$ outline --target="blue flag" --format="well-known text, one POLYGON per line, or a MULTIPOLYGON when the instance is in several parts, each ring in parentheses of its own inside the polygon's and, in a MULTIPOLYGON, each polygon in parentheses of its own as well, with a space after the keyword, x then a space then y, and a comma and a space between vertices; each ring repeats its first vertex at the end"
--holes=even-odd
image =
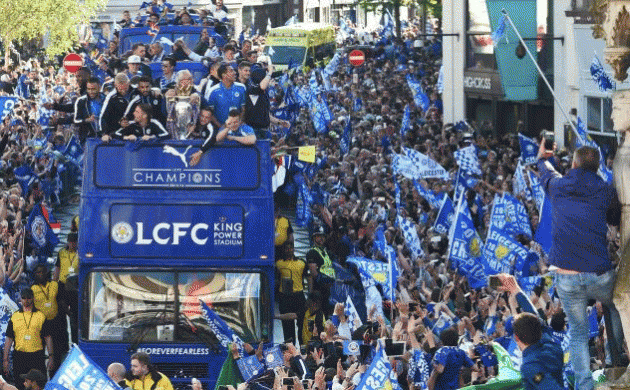
POLYGON ((81 164, 83 157, 83 149, 80 144, 76 136, 72 135, 63 153, 66 158, 77 166, 81 166, 81 164))
POLYGON ((347 154, 350 148, 351 148, 352 134, 352 127, 351 118, 352 117, 348 116, 346 126, 345 124, 344 130, 342 136, 340 140, 340 150, 342 154, 343 155, 347 154))
POLYGON ((529 220, 529 216, 527 210, 521 201, 506 193, 503 193, 503 200, 505 207, 506 230, 515 235, 520 234, 524 234, 531 238, 532 235, 531 226, 529 220))
POLYGON ((394 294, 391 288, 389 267, 388 263, 356 256, 350 256, 346 261, 356 265, 362 275, 362 282, 366 290, 371 284, 375 283, 381 286, 384 294, 387 299, 390 299, 394 294))
POLYGON ((594 55, 590 67, 590 72, 593 79, 597 84, 601 91, 614 90, 616 86, 615 87, 615 82, 608 74, 604 69, 597 55, 594 55))
POLYGON ((256 355, 249 356, 243 356, 239 359, 235 361, 244 381, 248 381, 253 378, 259 375, 265 371, 265 367, 258 359, 256 355))
POLYGON ((41 203, 37 203, 34 207, 28 219, 26 227, 26 231, 30 232, 34 245, 38 248, 40 257, 51 257, 55 248, 59 241, 42 212, 41 203))
POLYGON ((30 186, 38 180, 38 176, 34 173, 31 167, 27 165, 23 165, 15 169, 14 172, 16 178, 19 182, 22 189, 22 197, 26 198, 28 194, 30 186))
POLYGON ((608 183, 612 183, 613 178, 612 171, 607 168, 605 159, 601 150, 597 144, 590 136, 587 131, 585 123, 578 116, 577 123, 577 127, 576 148, 584 146, 590 146, 598 150, 600 158, 600 165, 598 171, 598 175, 608 183))
POLYGON ((75 344, 70 351, 52 379, 47 382, 44 390, 90 389, 93 390, 121 390, 120 386, 107 376, 106 372, 81 351, 79 347, 75 344))
POLYGON ((545 196, 541 210, 540 216, 539 223, 534 236, 534 240, 539 244, 548 255, 552 246, 552 205, 547 196, 545 196))
POLYGON ((431 158, 414 149, 403 147, 404 153, 411 161, 419 178, 438 178, 448 180, 449 176, 448 171, 431 158))
POLYGON ((416 190, 422 198, 423 197, 429 203, 432 208, 437 209, 441 208, 442 201, 439 196, 438 196, 432 191, 427 189, 421 184, 414 179, 413 184, 416 190))
POLYGON ((474 174, 481 175, 482 173, 477 154, 477 150, 475 145, 471 145, 460 149, 454 152, 454 157, 457 163, 461 170, 470 175, 474 174))
POLYGON ((359 341, 355 340, 344 340, 343 343, 343 350, 344 355, 351 356, 359 356, 360 354, 360 347, 361 343, 359 341))
POLYGON ((495 30, 492 32, 491 37, 494 46, 496 47, 502 38, 505 36, 506 32, 505 30, 506 26, 506 16, 502 14, 499 20, 499 22, 495 30))
POLYGON ((404 218, 399 214, 396 219, 398 226, 402 230, 405 243, 411 254, 412 259, 416 260, 424 256, 424 252, 422 249, 419 237, 418 237, 416 228, 414 223, 407 218, 404 218))
POLYGON ((313 218, 312 214, 311 207, 313 200, 311 193, 306 183, 304 178, 300 175, 296 175, 294 178, 296 182, 299 186, 298 191, 298 197, 296 207, 296 217, 295 222, 296 226, 303 227, 307 226, 312 219, 313 218))
POLYGON ((363 375, 359 384, 356 389, 359 390, 367 390, 396 389, 399 387, 394 375, 392 379, 392 368, 386 355, 384 348, 380 348, 376 353, 369 367, 363 375))
POLYGON ((239 352, 242 357, 247 356, 242 339, 234 333, 232 329, 203 301, 199 300, 203 309, 204 316, 211 330, 215 334, 221 345, 227 351, 230 343, 236 343, 239 352))
POLYGON ((481 288, 487 285, 485 269, 485 260, 482 252, 483 244, 475 228, 468 209, 466 201, 460 201, 455 216, 454 226, 452 230, 452 237, 450 237, 449 258, 456 265, 459 272, 467 277, 471 287, 476 289, 481 288))
POLYGON ((0 121, 4 121, 5 118, 13 112, 13 109, 18 99, 18 97, 12 96, 2 96, 4 97, 0 97, 0 107, 2 111, 0 115, 0 121))
POLYGON ((441 207, 440 208, 433 227, 436 232, 440 234, 444 234, 448 233, 454 217, 454 208, 453 203, 449 196, 445 195, 443 198, 441 207))
POLYGON ((545 194, 539 179, 533 172, 527 171, 530 186, 532 193, 533 198, 536 204, 538 210, 540 213, 542 207, 545 194))
POLYGON ((400 131, 402 136, 404 137, 409 129, 410 125, 410 109, 409 105, 406 105, 405 107, 400 131))
POLYGON ((520 158, 524 165, 536 164, 537 160, 537 155, 539 146, 534 140, 519 133, 518 135, 519 139, 520 149, 521 153, 520 158))
POLYGON ((491 224, 488 232, 483 252, 489 268, 492 272, 485 271, 489 274, 504 273, 512 273, 512 261, 516 255, 527 258, 528 253, 527 249, 511 238, 509 234, 503 230, 491 224))
POLYGON ((440 313, 440 315, 434 324, 432 330, 434 334, 438 336, 445 330, 453 326, 454 324, 453 320, 444 313, 440 313))

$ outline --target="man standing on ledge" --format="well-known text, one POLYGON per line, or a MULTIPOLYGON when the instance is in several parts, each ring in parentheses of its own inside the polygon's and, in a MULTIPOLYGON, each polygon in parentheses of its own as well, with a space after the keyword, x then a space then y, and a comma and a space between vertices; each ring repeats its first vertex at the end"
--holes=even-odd
POLYGON ((614 216, 618 203, 617 194, 614 188, 602 180, 597 173, 599 166, 599 152, 594 148, 586 146, 578 148, 573 155, 572 167, 564 177, 556 171, 548 160, 555 152, 545 148, 545 139, 540 144, 538 156, 538 167, 541 174, 541 181, 547 200, 551 202, 552 210, 552 246, 549 254, 550 270, 555 273, 556 288, 569 322, 570 344, 570 355, 575 373, 575 390, 590 390, 594 388, 594 383, 590 369, 590 359, 588 343, 589 324, 586 310, 588 301, 594 298, 610 309, 615 341, 618 346, 622 346, 623 336, 619 314, 612 301, 612 295, 615 282, 615 272, 608 255, 607 244, 607 222, 612 225, 618 224, 614 216))

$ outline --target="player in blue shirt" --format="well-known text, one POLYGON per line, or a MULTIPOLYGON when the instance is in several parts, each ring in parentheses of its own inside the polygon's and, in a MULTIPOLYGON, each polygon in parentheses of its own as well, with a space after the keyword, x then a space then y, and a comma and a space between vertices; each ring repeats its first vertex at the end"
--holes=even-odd
POLYGON ((207 101, 204 96, 202 103, 202 108, 208 107, 212 111, 213 117, 211 121, 217 128, 223 126, 226 121, 231 110, 235 109, 239 110, 243 107, 245 102, 246 88, 243 84, 235 82, 237 74, 233 67, 223 62, 218 69, 217 74, 221 82, 212 87, 208 92, 206 96, 208 96, 207 101))

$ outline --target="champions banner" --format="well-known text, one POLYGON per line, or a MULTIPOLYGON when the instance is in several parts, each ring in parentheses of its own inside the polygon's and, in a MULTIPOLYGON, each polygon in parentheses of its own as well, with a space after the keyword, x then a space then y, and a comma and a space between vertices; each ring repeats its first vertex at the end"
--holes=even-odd
POLYGON ((72 390, 79 389, 102 390, 120 390, 121 388, 107 376, 107 374, 88 357, 84 354, 77 345, 73 345, 72 349, 67 356, 52 379, 47 382, 44 390, 72 390))

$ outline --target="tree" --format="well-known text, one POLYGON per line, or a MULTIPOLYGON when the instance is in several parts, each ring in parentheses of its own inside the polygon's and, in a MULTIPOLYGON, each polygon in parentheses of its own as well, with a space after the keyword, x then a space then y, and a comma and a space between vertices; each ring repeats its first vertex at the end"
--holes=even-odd
POLYGON ((396 27, 396 35, 400 37, 401 35, 400 10, 400 6, 409 6, 416 5, 420 7, 424 7, 425 12, 441 20, 442 12, 442 0, 359 0, 359 4, 368 11, 379 11, 383 14, 386 8, 392 10, 393 15, 396 27))
POLYGON ((103 8, 108 0, 0 0, 0 36, 6 48, 9 43, 22 43, 34 39, 40 39, 46 36, 49 43, 45 49, 48 56, 60 55, 68 51, 78 40, 78 27, 82 24, 89 23, 90 17, 94 16, 98 10, 103 8))

